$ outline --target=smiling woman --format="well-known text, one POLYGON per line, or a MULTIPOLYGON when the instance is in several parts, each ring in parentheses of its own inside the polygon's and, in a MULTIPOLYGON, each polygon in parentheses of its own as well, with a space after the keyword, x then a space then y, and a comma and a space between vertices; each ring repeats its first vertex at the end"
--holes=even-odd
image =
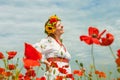
POLYGON ((71 57, 69 53, 64 45, 61 40, 61 36, 64 32, 63 26, 60 19, 55 15, 54 15, 52 16, 51 16, 48 20, 45 25, 45 33, 47 34, 47 38, 42 39, 42 40, 34 45, 35 48, 42 53, 43 58, 42 59, 42 64, 43 62, 46 66, 46 71, 44 75, 44 76, 46 79, 47 80, 60 80, 58 79, 64 80, 62 79, 68 80, 72 80, 73 78, 71 71, 70 64, 69 66, 69 62, 71 58, 71 57), (70 76, 67 75, 72 75, 70 76))

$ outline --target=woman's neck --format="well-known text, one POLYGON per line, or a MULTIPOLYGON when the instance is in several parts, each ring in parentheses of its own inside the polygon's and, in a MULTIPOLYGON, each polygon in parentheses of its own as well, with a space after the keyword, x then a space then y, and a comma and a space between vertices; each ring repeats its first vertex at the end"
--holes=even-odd
POLYGON ((55 39, 59 41, 60 41, 61 37, 60 39, 60 36, 55 36, 55 39))
POLYGON ((56 35, 52 35, 54 36, 50 36, 52 37, 61 45, 62 44, 61 40, 61 36, 56 35))

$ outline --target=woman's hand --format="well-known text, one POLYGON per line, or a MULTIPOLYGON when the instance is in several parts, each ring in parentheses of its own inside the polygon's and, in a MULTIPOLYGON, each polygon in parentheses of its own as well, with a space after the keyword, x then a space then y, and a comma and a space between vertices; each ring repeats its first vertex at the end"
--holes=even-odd
POLYGON ((43 62, 46 66, 46 71, 49 71, 50 67, 50 63, 46 60, 43 62))

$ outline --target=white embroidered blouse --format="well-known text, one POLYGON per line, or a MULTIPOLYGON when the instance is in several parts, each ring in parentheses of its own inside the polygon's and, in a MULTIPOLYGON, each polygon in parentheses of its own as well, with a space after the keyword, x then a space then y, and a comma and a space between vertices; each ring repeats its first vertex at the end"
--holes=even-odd
POLYGON ((39 42, 33 45, 35 48, 43 54, 42 57, 42 61, 43 61, 48 58, 53 57, 60 57, 65 58, 69 60, 71 59, 71 56, 67 50, 66 51, 64 46, 60 46, 57 41, 53 38, 52 37, 48 37, 44 39, 43 39, 39 42))

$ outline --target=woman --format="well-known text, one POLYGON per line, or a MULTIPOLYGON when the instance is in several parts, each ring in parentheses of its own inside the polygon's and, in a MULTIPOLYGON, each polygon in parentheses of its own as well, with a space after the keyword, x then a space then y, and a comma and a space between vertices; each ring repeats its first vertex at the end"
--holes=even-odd
POLYGON ((63 43, 62 44, 61 36, 64 32, 63 25, 62 26, 61 21, 56 15, 52 15, 54 16, 51 16, 45 24, 45 33, 47 34, 47 38, 43 39, 39 42, 34 45, 36 49, 40 51, 43 54, 42 63, 46 64, 46 70, 45 74, 46 80, 65 80, 63 79, 68 80, 72 80, 73 77, 71 73, 71 69, 69 63, 71 57, 63 43))

